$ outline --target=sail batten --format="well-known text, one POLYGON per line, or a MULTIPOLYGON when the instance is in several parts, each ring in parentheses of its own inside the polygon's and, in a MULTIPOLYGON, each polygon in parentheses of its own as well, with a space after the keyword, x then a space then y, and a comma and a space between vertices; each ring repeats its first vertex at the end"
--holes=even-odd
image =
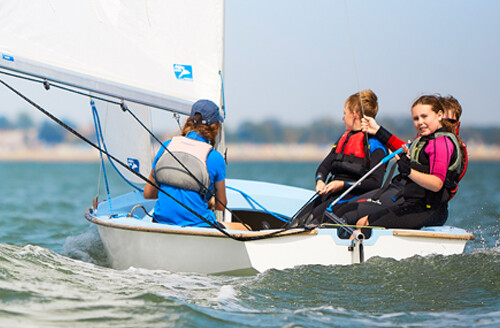
POLYGON ((167 1, 155 0, 91 1, 85 0, 67 1, 63 0, 35 1, 20 0, 16 1, 0 1, 0 67, 71 86, 153 107, 165 109, 184 114, 188 113, 191 104, 198 99, 205 98, 218 101, 221 90, 219 73, 222 69, 223 57, 223 0, 196 1, 192 0, 173 0, 167 1))

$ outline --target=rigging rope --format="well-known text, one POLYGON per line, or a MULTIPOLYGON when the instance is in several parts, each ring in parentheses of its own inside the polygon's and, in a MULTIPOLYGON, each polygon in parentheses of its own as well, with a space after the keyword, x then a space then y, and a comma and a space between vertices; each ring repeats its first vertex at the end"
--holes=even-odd
MULTIPOLYGON (((344 6, 346 11, 346 15, 348 31, 353 61, 354 66, 357 85, 357 89, 359 90, 359 94, 360 106, 362 118, 364 118, 365 114, 363 105, 363 101, 361 93, 361 89, 359 76, 356 57, 355 54, 354 45, 350 24, 349 12, 348 9, 347 0, 344 0, 344 6)), ((368 133, 364 131, 364 137, 366 144, 368 148, 368 156, 371 157, 371 153, 368 133)))
MULTIPOLYGON (((344 0, 344 4, 346 12, 347 24, 350 43, 352 56, 353 58, 353 62, 354 66, 357 85, 358 90, 362 91, 361 90, 358 71, 357 63, 355 53, 353 39, 350 24, 349 14, 348 9, 347 2, 348 1, 344 0)), ((365 116, 361 94, 361 92, 359 95, 361 107, 361 113, 363 117, 365 116)))
MULTIPOLYGON (((185 171, 190 175, 203 190, 204 195, 210 195, 211 191, 186 167, 182 161, 177 158, 164 144, 161 140, 159 140, 156 136, 128 107, 123 101, 120 106, 124 112, 128 112, 136 121, 140 126, 146 130, 153 139, 159 143, 161 148, 165 151, 167 151, 169 155, 173 157, 176 162, 180 164, 185 171)), ((217 198, 215 194, 211 194, 216 202, 224 207, 224 209, 229 211, 239 222, 245 224, 240 218, 236 215, 222 202, 217 198)))
MULTIPOLYGON (((101 139, 104 144, 104 139, 103 141, 102 136, 101 126, 99 122, 98 121, 99 119, 97 115, 97 109, 96 109, 94 100, 91 97, 91 101, 90 104, 92 108, 93 113, 93 117, 95 126, 96 136, 99 148, 101 147, 101 139)), ((108 197, 108 201, 110 209, 110 213, 113 214, 111 198, 109 185, 108 182, 106 171, 104 163, 103 153, 101 152, 99 153, 101 161, 100 169, 103 173, 104 177, 106 190, 108 197)), ((99 188, 98 190, 98 194, 96 197, 96 203, 98 198, 99 192, 99 188)), ((101 173, 99 175, 99 184, 100 186, 100 181, 101 173)))
MULTIPOLYGON (((268 239, 290 229, 280 229, 264 235, 243 237, 244 236, 235 236, 228 233, 217 224, 210 221, 199 214, 186 205, 181 202, 164 190, 157 184, 134 170, 117 158, 110 154, 105 150, 95 144, 87 138, 78 132, 33 101, 4 81, 5 80, 0 79, 0 83, 16 94, 31 105, 37 109, 52 120, 83 141, 100 152, 103 153, 129 171, 147 183, 151 184, 161 192, 172 199, 176 203, 183 207, 189 212, 197 217, 229 238, 239 241, 244 241, 268 239)), ((290 235, 302 233, 311 230, 305 227, 296 231, 290 233, 290 235)))
POLYGON ((265 212, 270 215, 283 222, 288 223, 289 221, 273 213, 268 210, 249 195, 241 190, 232 187, 226 186, 226 189, 233 190, 239 193, 248 200, 249 203, 253 202, 265 212))
MULTIPOLYGON (((90 104, 91 104, 94 120, 96 133, 99 141, 100 138, 101 142, 99 142, 99 148, 102 141, 103 148, 107 153, 107 148, 102 131, 99 115, 94 101, 92 100, 90 104)), ((119 170, 110 158, 108 156, 108 160, 112 166, 121 178, 128 184, 135 189, 141 192, 144 190, 140 188, 135 185, 126 178, 119 170)), ((107 177, 105 174, 106 184, 107 182, 107 177)), ((102 154, 101 152, 101 156, 102 158, 102 154)))

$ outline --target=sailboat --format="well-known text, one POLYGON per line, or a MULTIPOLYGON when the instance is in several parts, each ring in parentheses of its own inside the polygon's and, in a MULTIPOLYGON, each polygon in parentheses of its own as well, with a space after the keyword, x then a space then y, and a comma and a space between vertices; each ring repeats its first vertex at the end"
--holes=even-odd
MULTIPOLYGON (((226 180, 228 209, 217 216, 225 227, 220 229, 174 226, 152 222, 150 215, 156 201, 143 198, 141 189, 149 173, 154 152, 150 133, 152 110, 170 111, 175 118, 189 113, 191 105, 198 99, 212 99, 224 110, 224 0, 72 1, 59 0, 35 1, 0 1, 0 73, 41 83, 47 88, 62 88, 89 98, 96 127, 97 143, 87 140, 101 152, 103 161, 107 159, 130 186, 130 192, 113 198, 109 192, 107 200, 96 203, 85 212, 85 218, 97 228, 112 267, 118 269, 133 267, 214 274, 252 274, 271 269, 285 269, 300 265, 343 265, 363 262, 373 257, 402 259, 414 256, 462 254, 467 241, 475 238, 468 231, 453 227, 427 227, 420 230, 390 229, 374 229, 370 238, 341 239, 338 226, 290 227, 286 224, 293 216, 315 193, 311 190, 266 182, 230 179, 226 180)), ((31 104, 64 126, 62 122, 36 103, 31 104)), ((224 152, 224 138, 221 132, 217 145, 224 152)))

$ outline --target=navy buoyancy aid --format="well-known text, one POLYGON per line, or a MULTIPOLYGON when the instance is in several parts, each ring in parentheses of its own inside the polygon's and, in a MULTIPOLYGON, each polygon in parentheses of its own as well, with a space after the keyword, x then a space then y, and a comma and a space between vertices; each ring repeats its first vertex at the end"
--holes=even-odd
POLYGON ((411 168, 424 173, 430 174, 430 161, 428 156, 424 151, 430 140, 440 137, 448 137, 452 142, 454 147, 447 172, 443 187, 440 191, 436 192, 431 191, 419 185, 412 180, 408 178, 404 191, 404 195, 405 199, 420 199, 424 201, 428 207, 433 207, 446 202, 451 198, 451 191, 457 187, 460 175, 463 171, 462 156, 458 140, 454 134, 445 131, 443 127, 434 133, 426 137, 419 136, 412 142, 409 148, 409 152, 411 160, 411 168))
POLYGON ((210 197, 211 193, 207 193, 211 183, 207 167, 207 157, 213 147, 205 142, 181 136, 177 136, 172 138, 167 147, 170 152, 166 151, 161 155, 156 164, 154 170, 154 177, 157 182, 161 184, 198 192, 206 199, 210 197))
POLYGON ((335 151, 332 158, 332 163, 330 171, 335 177, 335 179, 346 180, 356 180, 365 174, 369 168, 370 153, 367 139, 362 131, 346 131, 341 137, 335 146, 335 151))

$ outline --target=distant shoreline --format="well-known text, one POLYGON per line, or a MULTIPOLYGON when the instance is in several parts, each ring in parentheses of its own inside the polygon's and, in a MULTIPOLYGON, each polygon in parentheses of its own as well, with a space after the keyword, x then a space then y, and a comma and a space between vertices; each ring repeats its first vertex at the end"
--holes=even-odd
MULTIPOLYGON (((227 157, 229 162, 258 162, 271 161, 294 162, 320 162, 330 151, 332 145, 302 144, 258 144, 243 143, 239 144, 227 144, 227 157)), ((62 144, 62 145, 20 149, 4 149, 0 148, 0 162, 96 162, 101 159, 97 150, 87 147, 62 144)), ((470 144, 468 148, 469 161, 500 161, 500 146, 496 145, 470 144)))

